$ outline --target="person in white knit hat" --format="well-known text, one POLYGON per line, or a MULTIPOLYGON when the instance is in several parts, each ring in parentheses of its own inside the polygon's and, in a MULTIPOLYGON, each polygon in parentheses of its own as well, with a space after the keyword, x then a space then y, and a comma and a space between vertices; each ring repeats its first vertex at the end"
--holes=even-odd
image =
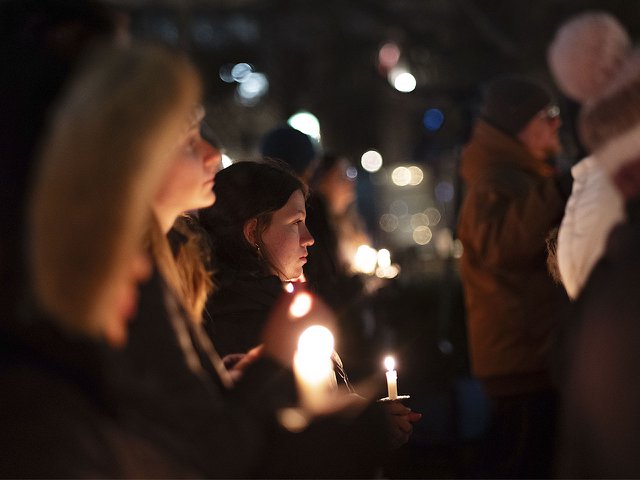
MULTIPOLYGON (((631 58, 631 41, 625 29, 616 18, 605 12, 589 11, 571 18, 559 28, 548 50, 548 64, 557 85, 566 96, 582 104, 582 110, 587 109, 607 92, 631 58)), ((571 169, 574 180, 572 193, 568 201, 564 217, 558 233, 557 246, 557 263, 561 280, 571 298, 576 299, 593 266, 602 253, 607 236, 612 226, 624 218, 621 200, 599 165, 588 155, 571 169)), ((615 128, 624 128, 625 118, 620 118, 612 124, 618 126, 603 130, 609 133, 598 134, 596 125, 602 125, 597 113, 582 117, 584 127, 579 133, 581 143, 590 151, 599 146, 610 135, 618 133, 615 128)))
MULTIPOLYGON (((619 191, 615 188, 601 163, 592 156, 588 156, 572 168, 574 179, 573 188, 558 235, 557 255, 559 272, 563 283, 570 297, 575 299, 579 294, 592 269, 603 253, 609 233, 614 226, 625 218, 623 201, 619 191)), ((581 138, 589 150, 593 152, 600 149, 612 139, 640 121, 640 50, 630 56, 616 78, 596 102, 585 105, 580 114, 578 127, 581 138)))
POLYGON ((557 478, 640 478, 640 457, 637 452, 640 441, 640 417, 637 413, 640 400, 640 293, 637 280, 640 269, 640 115, 640 74, 636 73, 635 78, 625 81, 622 86, 610 92, 582 115, 586 118, 598 116, 600 123, 590 123, 594 134, 609 134, 611 128, 623 118, 627 123, 626 127, 597 147, 593 154, 594 162, 600 165, 621 199, 627 218, 611 231, 601 258, 591 273, 575 306, 571 332, 567 336, 570 340, 565 373, 559 459, 557 478))
POLYGON ((579 103, 584 104, 597 97, 605 90, 623 62, 631 49, 631 41, 625 29, 615 17, 608 13, 597 11, 588 11, 572 17, 560 26, 548 50, 548 64, 557 85, 563 93, 579 103))

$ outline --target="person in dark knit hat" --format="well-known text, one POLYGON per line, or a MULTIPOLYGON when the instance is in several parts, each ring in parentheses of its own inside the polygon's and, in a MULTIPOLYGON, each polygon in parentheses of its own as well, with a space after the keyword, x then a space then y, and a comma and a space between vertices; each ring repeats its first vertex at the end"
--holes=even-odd
POLYGON ((275 128, 266 133, 263 138, 260 148, 261 156, 283 161, 290 166, 299 177, 305 180, 312 164, 317 156, 316 148, 311 137, 287 125, 283 125, 275 128))
POLYGON ((550 160, 561 148, 557 132, 560 126, 559 109, 553 104, 551 95, 541 86, 529 80, 517 77, 503 77, 490 82, 485 90, 479 117, 474 126, 470 140, 462 152, 461 173, 466 189, 459 217, 458 235, 464 247, 461 270, 467 313, 470 356, 473 373, 481 382, 491 401, 493 412, 492 426, 487 438, 486 458, 489 477, 542 478, 551 476, 557 399, 549 373, 548 355, 560 322, 560 315, 569 301, 563 288, 555 283, 547 272, 545 239, 549 231, 560 223, 570 188, 570 175, 557 176, 550 160))

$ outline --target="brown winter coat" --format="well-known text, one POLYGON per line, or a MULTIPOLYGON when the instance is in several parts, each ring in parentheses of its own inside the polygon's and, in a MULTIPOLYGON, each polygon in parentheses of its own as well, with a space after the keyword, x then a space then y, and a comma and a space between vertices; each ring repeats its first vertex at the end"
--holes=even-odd
POLYGON ((547 369, 548 355, 562 312, 568 301, 563 289, 554 283, 547 272, 545 239, 550 229, 558 225, 564 212, 565 200, 548 166, 534 159, 520 142, 480 120, 475 127, 470 141, 462 152, 461 173, 466 190, 459 218, 458 235, 464 246, 461 268, 467 311, 470 354, 474 374, 483 381, 490 395, 521 394, 550 387, 547 369))

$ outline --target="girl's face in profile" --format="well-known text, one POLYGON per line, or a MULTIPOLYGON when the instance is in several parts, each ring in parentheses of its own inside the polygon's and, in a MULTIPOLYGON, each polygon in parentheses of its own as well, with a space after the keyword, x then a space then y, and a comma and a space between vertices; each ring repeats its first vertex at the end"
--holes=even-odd
POLYGON ((164 183, 157 197, 157 203, 164 205, 169 205, 171 209, 181 213, 187 211, 206 207, 214 204, 215 198, 213 190, 214 178, 220 167, 221 159, 221 152, 201 137, 200 130, 200 122, 196 122, 189 130, 178 149, 172 165, 167 173, 164 183))
POLYGON ((314 244, 314 240, 305 224, 306 216, 305 199, 301 190, 296 190, 291 195, 286 204, 281 208, 273 213, 270 224, 262 234, 262 241, 268 257, 277 271, 271 272, 278 275, 282 281, 298 278, 303 274, 303 266, 307 261, 307 247, 314 244))

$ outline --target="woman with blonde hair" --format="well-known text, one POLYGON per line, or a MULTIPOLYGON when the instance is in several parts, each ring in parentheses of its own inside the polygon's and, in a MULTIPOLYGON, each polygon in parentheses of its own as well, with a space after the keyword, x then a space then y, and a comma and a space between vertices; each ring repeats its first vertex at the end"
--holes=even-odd
POLYGON ((135 47, 127 50, 109 49, 93 54, 61 100, 42 148, 41 161, 33 186, 28 218, 31 283, 36 310, 25 328, 2 337, 0 380, 4 394, 0 403, 2 456, 0 472, 11 477, 126 477, 191 475, 195 472, 172 459, 171 454, 127 426, 110 400, 104 355, 127 342, 127 322, 137 307, 137 284, 148 275, 149 268, 142 242, 150 203, 167 171, 187 116, 200 91, 196 73, 185 60, 156 47, 135 47))

